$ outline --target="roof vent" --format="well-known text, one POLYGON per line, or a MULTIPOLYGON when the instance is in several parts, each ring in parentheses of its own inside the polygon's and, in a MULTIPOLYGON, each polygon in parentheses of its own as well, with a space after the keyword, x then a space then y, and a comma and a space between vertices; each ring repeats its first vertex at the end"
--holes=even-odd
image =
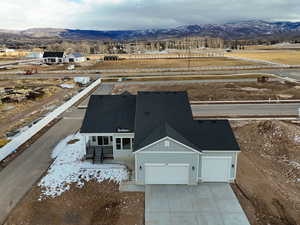
POLYGON ((170 147, 170 141, 169 140, 165 140, 164 144, 165 146, 166 147, 170 147))

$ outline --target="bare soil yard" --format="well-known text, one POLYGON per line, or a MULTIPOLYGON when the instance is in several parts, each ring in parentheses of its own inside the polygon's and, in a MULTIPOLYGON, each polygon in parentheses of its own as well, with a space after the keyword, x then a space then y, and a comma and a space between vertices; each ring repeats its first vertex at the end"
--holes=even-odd
POLYGON ((41 193, 39 188, 34 187, 13 211, 7 220, 4 225, 59 225, 70 225, 68 224, 77 225, 144 225, 144 193, 120 193, 118 190, 118 185, 111 182, 102 182, 104 183, 89 182, 81 189, 74 187, 69 191, 65 193, 61 196, 54 199, 49 199, 38 201, 38 199, 41 193))
POLYGON ((274 81, 270 82, 263 83, 251 82, 244 82, 222 83, 215 83, 173 84, 116 84, 113 90, 113 93, 120 94, 126 91, 134 94, 138 91, 187 91, 189 95, 190 100, 195 101, 206 101, 210 100, 214 101, 219 100, 259 100, 278 99, 300 99, 300 86, 291 83, 287 84, 274 81))
POLYGON ((252 225, 300 225, 300 125, 287 122, 277 121, 262 121, 260 122, 233 122, 231 123, 242 151, 239 156, 238 161, 237 179, 236 183, 233 187, 252 225))
POLYGON ((239 51, 228 54, 228 56, 233 56, 247 58, 252 59, 265 60, 277 63, 293 65, 300 65, 300 51, 294 50, 262 50, 260 51, 239 51))
POLYGON ((25 92, 32 89, 37 88, 43 88, 44 95, 35 99, 30 100, 26 99, 18 103, 14 102, 8 103, 0 101, 0 139, 5 137, 5 133, 9 131, 13 131, 33 121, 50 110, 54 107, 61 104, 65 99, 71 96, 76 93, 79 88, 75 86, 73 89, 63 89, 58 85, 67 83, 72 84, 75 82, 71 81, 64 81, 61 79, 29 79, 27 80, 0 80, 0 88, 2 92, 6 89, 3 88, 13 88, 17 92, 25 92))
POLYGON ((157 59, 143 60, 145 59, 136 60, 132 59, 132 60, 108 61, 102 61, 90 66, 85 67, 83 66, 80 68, 85 69, 125 69, 148 68, 171 68, 188 67, 190 64, 190 67, 211 67, 234 66, 238 66, 257 65, 257 63, 243 61, 231 59, 224 57, 202 57, 204 58, 181 59, 157 59))

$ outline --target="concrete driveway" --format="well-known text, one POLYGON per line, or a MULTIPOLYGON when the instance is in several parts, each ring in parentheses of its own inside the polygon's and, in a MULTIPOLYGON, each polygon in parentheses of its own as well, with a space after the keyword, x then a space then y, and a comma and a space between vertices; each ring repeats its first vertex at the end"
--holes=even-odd
POLYGON ((238 201, 229 184, 217 183, 207 183, 196 186, 174 185, 147 185, 145 191, 145 225, 224 225, 249 225, 248 220, 243 211, 238 201))

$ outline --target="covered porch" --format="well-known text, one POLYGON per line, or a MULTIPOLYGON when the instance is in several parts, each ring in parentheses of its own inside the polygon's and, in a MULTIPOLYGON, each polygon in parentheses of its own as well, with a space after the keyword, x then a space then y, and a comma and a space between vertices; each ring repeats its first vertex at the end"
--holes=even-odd
POLYGON ((134 134, 83 134, 85 137, 85 153, 86 151, 85 158, 86 160, 90 160, 94 163, 113 164, 113 163, 126 165, 130 170, 134 170, 135 164, 134 156, 132 152, 133 138, 134 134))
POLYGON ((89 160, 93 160, 94 163, 103 163, 104 159, 113 159, 114 155, 113 154, 113 136, 85 136, 86 140, 86 144, 85 149, 86 147, 86 152, 85 159, 89 160))

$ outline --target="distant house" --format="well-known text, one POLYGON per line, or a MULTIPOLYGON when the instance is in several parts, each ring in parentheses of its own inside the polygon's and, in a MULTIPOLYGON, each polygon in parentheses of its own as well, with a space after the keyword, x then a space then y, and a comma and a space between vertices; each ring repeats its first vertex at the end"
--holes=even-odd
POLYGON ((15 49, 0 49, 0 53, 8 53, 15 52, 15 49))
POLYGON ((78 53, 74 53, 67 55, 65 62, 72 63, 79 63, 84 62, 86 61, 86 57, 82 54, 78 53))
POLYGON ((64 52, 44 52, 43 57, 43 59, 44 63, 51 64, 60 64, 65 62, 65 60, 66 56, 64 52))

